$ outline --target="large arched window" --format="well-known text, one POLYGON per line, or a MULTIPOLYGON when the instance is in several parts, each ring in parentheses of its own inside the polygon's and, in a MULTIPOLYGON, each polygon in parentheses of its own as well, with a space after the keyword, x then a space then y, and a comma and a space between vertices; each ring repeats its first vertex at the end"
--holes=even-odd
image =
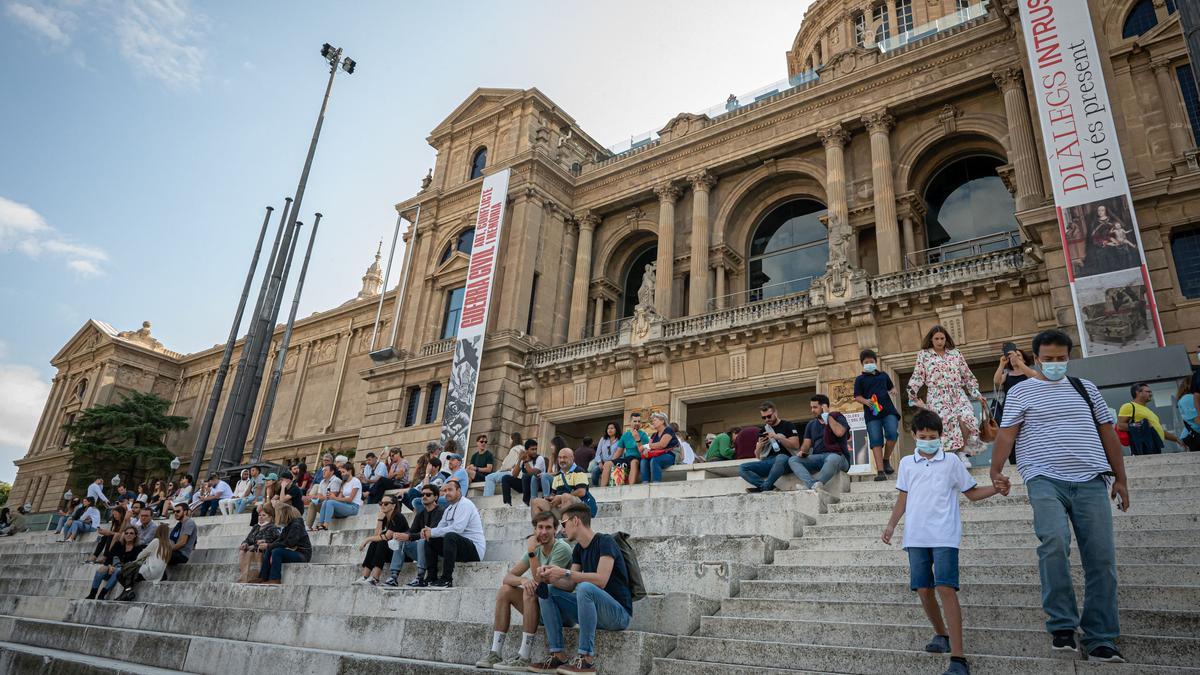
POLYGON ((823 274, 828 257, 827 230, 819 219, 825 212, 825 206, 813 200, 801 198, 787 202, 773 209, 761 220, 754 233, 749 252, 749 300, 753 301, 807 290, 813 277, 823 274))
POLYGON ((1011 232, 1017 229, 1015 217, 1015 201, 995 169, 1004 163, 1000 159, 986 155, 971 155, 953 160, 942 167, 934 174, 925 191, 925 200, 928 205, 926 224, 928 246, 932 248, 962 243, 995 234, 1011 232))
POLYGON ((487 147, 482 147, 476 151, 472 158, 469 180, 481 177, 487 162, 487 147))
POLYGON ((439 260, 439 265, 446 262, 456 250, 469 256, 473 249, 473 241, 475 234, 475 228, 469 228, 461 232, 451 243, 450 241, 439 260))
POLYGON ((638 294, 647 265, 656 262, 657 248, 651 245, 635 257, 626 272, 623 287, 623 297, 621 318, 634 315, 634 309, 638 303, 638 294))
POLYGON ((1126 39, 1142 35, 1158 24, 1158 20, 1152 0, 1140 0, 1134 6, 1126 18, 1122 31, 1122 37, 1126 39))

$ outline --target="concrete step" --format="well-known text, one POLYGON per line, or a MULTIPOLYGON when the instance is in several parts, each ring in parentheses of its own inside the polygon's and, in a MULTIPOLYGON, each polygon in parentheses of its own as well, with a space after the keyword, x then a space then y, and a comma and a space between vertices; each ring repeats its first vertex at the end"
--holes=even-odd
MULTIPOLYGON (((1129 512, 1121 512, 1113 509, 1116 519, 1137 515, 1168 516, 1179 515, 1200 516, 1200 502, 1193 500, 1162 500, 1150 503, 1137 502, 1135 497, 1130 496, 1134 503, 1129 512)), ((1000 506, 989 508, 971 508, 962 510, 963 523, 974 521, 983 522, 1004 521, 1032 519, 1032 510, 1027 504, 1018 506, 1000 506)), ((890 515, 890 510, 849 513, 831 513, 827 515, 818 515, 816 525, 839 524, 845 525, 856 524, 886 524, 890 515)))
MULTIPOLYGON (((817 602, 836 601, 848 601, 905 602, 915 598, 915 594, 905 585, 890 583, 852 582, 829 582, 817 584, 777 581, 742 581, 740 597, 817 602)), ((1200 587, 1171 586, 1162 584, 1150 586, 1123 584, 1117 589, 1120 607, 1133 609, 1193 611, 1200 603, 1200 587)), ((992 605, 1011 604, 1040 605, 1041 589, 1040 584, 996 583, 976 583, 963 586, 959 594, 960 600, 963 604, 992 605)))
MULTIPOLYGON (((1132 486, 1140 479, 1173 476, 1189 477, 1192 481, 1200 479, 1200 463, 1189 453, 1175 453, 1169 457, 1169 461, 1156 461, 1150 462, 1130 461, 1131 457, 1126 457, 1126 475, 1132 486)), ((895 489, 895 473, 884 481, 874 481, 872 476, 854 480, 851 485, 850 493, 889 492, 895 489)), ((990 467, 972 467, 968 472, 979 482, 990 485, 990 467)), ((1014 466, 1006 465, 1004 472, 1010 479, 1014 486, 1023 484, 1024 481, 1014 466)))
MULTIPOLYGON (((948 659, 945 655, 926 654, 918 647, 914 650, 894 650, 814 644, 793 644, 752 640, 718 639, 692 636, 679 638, 673 658, 702 663, 737 665, 740 671, 698 669, 693 672, 758 672, 763 668, 777 668, 784 664, 818 672, 839 673, 860 673, 874 675, 926 675, 943 670, 948 659)), ((1003 673, 1007 675, 1061 675, 1065 673, 1090 673, 1096 664, 1050 657, 1038 658, 973 654, 968 650, 968 656, 975 673, 1003 673)), ((1102 672, 1111 675, 1170 675, 1200 672, 1196 669, 1142 664, 1104 664, 1102 672)), ((1046 654, 1052 653, 1046 643, 1046 654)))
POLYGON ((94 656, 86 656, 56 649, 34 647, 8 642, 0 642, 0 672, 15 675, 115 675, 174 675, 183 671, 151 667, 94 656))
MULTIPOLYGON (((1200 487, 1200 476, 1190 475, 1170 475, 1172 476, 1147 477, 1132 479, 1130 488, 1137 494, 1153 491, 1182 491, 1186 494, 1190 490, 1200 487)), ((840 495, 842 503, 870 501, 883 501, 890 504, 894 502, 896 496, 895 481, 880 483, 888 488, 877 491, 856 490, 840 495)), ((1027 495, 1025 484, 1014 480, 1009 495, 1027 495)), ((979 485, 990 485, 990 480, 979 480, 979 485)), ((992 498, 982 503, 988 503, 992 498)))
MULTIPOLYGON (((820 516, 818 524, 804 527, 803 538, 879 537, 889 517, 886 513, 882 515, 860 514, 841 514, 829 516, 820 516)), ((1145 514, 1136 505, 1131 512, 1114 511, 1113 528, 1118 535, 1125 532, 1179 531, 1183 530, 1200 531, 1200 513, 1181 513, 1145 514)), ((1033 534, 1032 510, 1026 508, 1011 513, 1002 518, 979 518, 977 512, 964 513, 963 535, 1033 534)), ((904 525, 902 520, 897 529, 897 533, 902 532, 904 525)))
MULTIPOLYGON (((876 511, 890 512, 895 502, 896 494, 888 495, 881 493, 861 495, 857 499, 852 495, 847 495, 840 503, 828 505, 828 514, 876 511)), ((1165 488, 1138 489, 1130 495, 1132 499, 1136 495, 1138 506, 1163 501, 1172 502, 1189 499, 1200 488, 1199 484, 1192 486, 1165 488)), ((965 497, 960 497, 960 506, 961 510, 994 508, 1008 506, 1029 505, 1029 499, 1023 487, 1019 491, 1013 490, 1008 496, 996 495, 980 501, 973 502, 965 497)))
MULTIPOLYGON (((651 672, 654 675, 746 675, 748 670, 738 665, 691 661, 674 658, 655 658, 651 672)), ((816 675, 816 671, 792 669, 757 667, 748 672, 769 675, 786 673, 792 675, 816 675)))
MULTIPOLYGON (((909 566, 894 560, 894 564, 845 566, 776 564, 758 566, 752 578, 759 581, 789 581, 813 583, 836 581, 888 582, 900 584, 909 584, 909 566)), ((1136 564, 1118 564, 1118 576, 1121 584, 1154 585, 1169 579, 1172 585, 1200 587, 1200 565, 1136 564)), ((962 584, 984 583, 1002 579, 1016 583, 1033 584, 1041 583, 1037 564, 1003 564, 991 565, 960 562, 960 580, 962 584)), ((1079 584, 1083 584, 1083 573, 1076 554, 1071 571, 1072 579, 1079 584)))
MULTIPOLYGON (((808 528, 804 536, 790 540, 790 548, 809 550, 890 550, 902 547, 902 527, 897 529, 897 533, 892 545, 884 544, 879 538, 882 528, 872 536, 813 536, 808 528)), ((1182 529, 1178 530, 1140 531, 1116 530, 1114 539, 1117 546, 1170 546, 1196 538, 1200 529, 1182 529)), ((971 534, 962 536, 960 550, 999 547, 1021 547, 1036 548, 1039 542, 1031 529, 1025 533, 1003 534, 971 534)))
MULTIPOLYGON (((891 550, 824 550, 790 549, 778 552, 775 558, 776 564, 795 565, 828 565, 835 566, 891 564, 907 560, 907 553, 897 545, 891 550)), ((1129 565, 1134 563, 1193 565, 1200 564, 1200 546, 1121 546, 1117 548, 1117 563, 1129 565)), ((960 553, 960 564, 995 565, 1035 565, 1038 559, 1036 549, 1025 547, 983 547, 960 553)))
MULTIPOLYGON (((803 616, 806 620, 890 624, 920 624, 925 618, 915 593, 909 593, 908 597, 895 601, 878 601, 871 599, 856 601, 838 599, 808 603, 803 606, 803 616)), ((1122 629, 1132 634, 1190 637, 1200 636, 1200 610, 1147 610, 1122 607, 1119 612, 1122 629)), ((1026 605, 1017 605, 1007 601, 1006 604, 962 604, 965 621, 970 626, 1026 629, 1042 627, 1046 618, 1039 601, 1026 605)), ((723 599, 718 616, 787 620, 797 618, 798 612, 794 603, 782 603, 776 600, 740 597, 723 599)))
MULTIPOLYGON (((895 624, 833 622, 809 620, 750 619, 739 617, 704 617, 696 636, 718 639, 754 640, 760 636, 770 635, 773 641, 851 647, 867 645, 880 649, 901 651, 922 649, 933 634, 928 622, 895 624)), ((974 627, 969 623, 964 626, 964 647, 967 654, 1038 658, 1068 658, 1049 650, 1049 635, 1042 629, 1007 629, 974 627)), ((1195 655, 1200 648, 1200 637, 1164 637, 1123 633, 1116 644, 1130 664, 1137 664, 1187 667, 1195 664, 1195 655)))

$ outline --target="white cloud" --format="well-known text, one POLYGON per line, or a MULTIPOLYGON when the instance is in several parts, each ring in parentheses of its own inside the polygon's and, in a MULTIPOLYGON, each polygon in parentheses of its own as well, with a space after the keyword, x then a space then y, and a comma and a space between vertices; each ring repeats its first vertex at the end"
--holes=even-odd
POLYGON ((6 7, 6 12, 17 21, 44 38, 56 47, 65 47, 70 45, 72 39, 70 33, 73 29, 76 16, 71 12, 44 5, 35 5, 18 2, 9 2, 6 7))
POLYGON ((21 365, 0 363, 0 479, 11 482, 17 471, 12 462, 26 454, 35 431, 46 399, 50 390, 50 384, 34 368, 21 365))
POLYGON ((0 196, 0 252, 15 251, 35 259, 46 253, 64 259, 67 267, 84 276, 96 276, 104 273, 99 264, 108 261, 108 256, 103 250, 96 247, 71 241, 48 224, 42 216, 29 206, 0 196))

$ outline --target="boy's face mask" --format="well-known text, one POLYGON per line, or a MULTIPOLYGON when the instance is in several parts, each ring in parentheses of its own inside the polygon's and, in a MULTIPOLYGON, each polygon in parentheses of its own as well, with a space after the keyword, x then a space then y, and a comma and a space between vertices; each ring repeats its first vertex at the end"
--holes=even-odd
POLYGON ((936 454, 941 448, 941 443, 940 439, 917 439, 915 442, 916 450, 924 455, 931 456, 936 454))

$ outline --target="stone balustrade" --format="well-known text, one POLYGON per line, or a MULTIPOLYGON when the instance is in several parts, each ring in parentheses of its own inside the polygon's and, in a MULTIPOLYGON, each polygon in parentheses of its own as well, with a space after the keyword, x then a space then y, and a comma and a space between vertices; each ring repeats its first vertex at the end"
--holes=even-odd
POLYGON ((620 335, 615 333, 590 339, 569 343, 546 349, 533 352, 531 356, 532 365, 537 368, 561 362, 567 362, 585 358, 609 352, 615 349, 619 343, 620 335))
POLYGON ((693 336, 745 326, 773 319, 799 315, 811 306, 808 291, 754 302, 701 315, 666 322, 663 326, 663 338, 670 339, 693 336))
POLYGON ((1022 248, 1017 247, 970 257, 929 264, 917 268, 875 277, 869 280, 870 295, 875 298, 887 297, 907 293, 933 290, 956 283, 978 281, 1009 275, 1025 267, 1026 261, 1022 248))
POLYGON ((432 356, 452 352, 454 350, 457 338, 449 338, 425 344, 420 348, 419 355, 423 357, 428 356, 432 356))

